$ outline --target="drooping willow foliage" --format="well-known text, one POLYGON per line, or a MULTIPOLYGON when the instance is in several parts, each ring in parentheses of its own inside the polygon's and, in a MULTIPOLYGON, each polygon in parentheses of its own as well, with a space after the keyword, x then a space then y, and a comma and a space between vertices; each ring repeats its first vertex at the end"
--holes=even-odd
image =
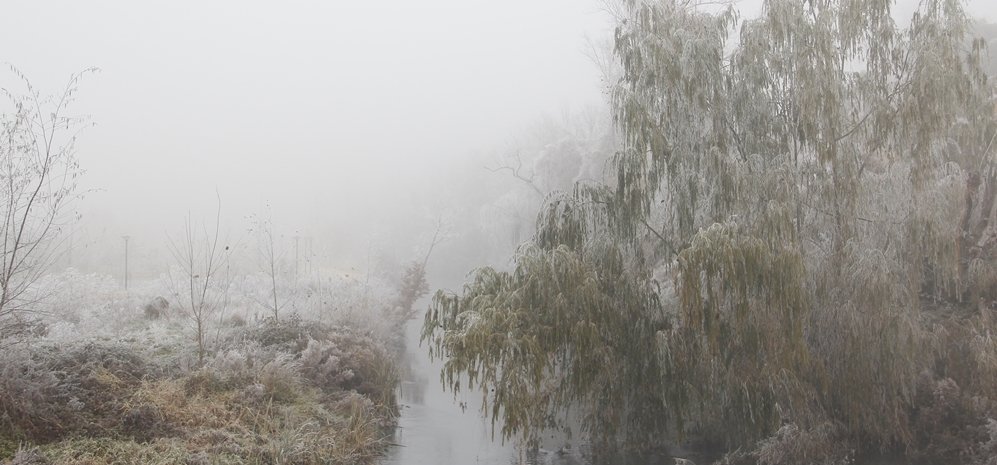
POLYGON ((551 236, 539 235, 535 242, 522 246, 516 256, 516 268, 509 273, 487 268, 479 270, 460 296, 438 292, 426 319, 424 338, 431 338, 431 354, 447 357, 443 375, 447 385, 458 391, 464 384, 483 388, 485 408, 493 420, 502 418, 502 436, 532 440, 541 429, 563 427, 563 409, 570 405, 584 406, 586 425, 615 435, 618 431, 652 434, 665 426, 665 412, 654 391, 645 388, 659 384, 660 367, 654 355, 656 336, 663 320, 652 314, 661 311, 657 291, 650 281, 642 255, 602 234, 593 235, 594 227, 572 197, 551 200, 541 219, 551 236), (648 421, 655 427, 644 428, 648 421))
POLYGON ((600 439, 643 441, 676 426, 678 432, 693 430, 734 445, 751 443, 789 422, 805 429, 830 423, 869 445, 909 445, 915 381, 923 370, 947 370, 938 319, 955 311, 971 319, 975 334, 963 376, 979 393, 993 393, 997 343, 983 336, 993 326, 997 285, 997 175, 993 89, 982 69, 983 43, 967 38, 968 20, 958 0, 924 0, 909 24, 900 28, 891 15, 891 0, 767 0, 759 16, 742 20, 733 8, 718 9, 680 0, 621 0, 614 52, 622 71, 610 97, 622 145, 613 162, 613 185, 580 185, 571 193, 552 196, 538 218, 536 236, 516 254, 514 272, 480 269, 459 296, 438 292, 423 326, 432 354, 446 358, 444 377, 451 389, 480 388, 492 418, 503 420, 503 436, 531 439, 544 428, 556 427, 564 409, 579 410, 587 430, 600 439))

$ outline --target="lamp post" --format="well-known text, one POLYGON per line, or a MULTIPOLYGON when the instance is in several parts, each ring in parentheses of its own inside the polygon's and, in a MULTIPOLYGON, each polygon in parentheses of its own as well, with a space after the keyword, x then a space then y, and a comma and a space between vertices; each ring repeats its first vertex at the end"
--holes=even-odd
POLYGON ((130 237, 131 236, 126 235, 122 236, 124 242, 124 287, 127 292, 128 289, 128 279, 129 275, 128 264, 128 245, 130 237))
POLYGON ((294 268, 294 282, 296 286, 298 281, 299 257, 299 246, 300 236, 298 235, 293 236, 294 242, 294 251, 295 255, 294 268))

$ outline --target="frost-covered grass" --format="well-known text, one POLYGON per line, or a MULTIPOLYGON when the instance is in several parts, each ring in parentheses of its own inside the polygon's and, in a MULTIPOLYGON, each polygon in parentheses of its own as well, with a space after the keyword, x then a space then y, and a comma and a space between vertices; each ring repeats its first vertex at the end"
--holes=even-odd
POLYGON ((252 275, 232 279, 225 288, 225 304, 211 315, 208 355, 200 366, 188 316, 173 303, 166 279, 132 283, 127 293, 110 277, 69 271, 44 278, 37 291, 44 299, 38 309, 38 333, 0 353, 0 461, 7 463, 99 464, 122 463, 295 463, 372 463, 390 436, 396 412, 394 394, 397 378, 392 347, 399 336, 392 334, 390 288, 382 283, 363 283, 338 276, 278 290, 287 304, 275 321, 258 302, 263 277, 252 275), (172 304, 160 313, 144 311, 158 296, 172 304))
MULTIPOLYGON (((39 301, 36 315, 44 326, 45 339, 56 341, 72 341, 84 338, 108 338, 133 337, 138 333, 146 332, 158 339, 171 338, 189 324, 187 316, 175 297, 175 290, 166 275, 156 279, 131 283, 128 291, 123 290, 120 283, 107 275, 81 272, 70 269, 64 272, 47 275, 37 284, 35 293, 39 301), (161 318, 145 318, 143 308, 157 297, 163 297, 170 305, 161 318)), ((391 314, 395 290, 388 283, 376 278, 360 280, 334 273, 302 280, 297 285, 283 280, 278 287, 279 316, 297 315, 304 319, 349 326, 377 337, 394 338, 392 322, 384 317, 391 314)), ((218 290, 222 295, 220 306, 209 314, 209 324, 214 331, 208 342, 217 341, 219 331, 246 323, 257 323, 271 317, 269 277, 256 273, 219 279, 218 290)))

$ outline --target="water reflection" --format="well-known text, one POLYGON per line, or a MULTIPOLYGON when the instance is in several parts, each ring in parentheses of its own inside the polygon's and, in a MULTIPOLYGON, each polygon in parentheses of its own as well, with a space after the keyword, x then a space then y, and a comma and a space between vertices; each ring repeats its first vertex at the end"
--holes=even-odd
MULTIPOLYGON (((480 417, 480 397, 475 394, 469 396, 462 394, 455 399, 452 393, 443 391, 439 376, 442 362, 431 362, 424 350, 418 347, 419 322, 414 320, 406 327, 406 342, 410 349, 402 365, 402 382, 399 389, 400 417, 394 440, 397 445, 390 449, 381 465, 607 465, 670 465, 677 462, 673 457, 662 452, 636 456, 601 457, 597 464, 591 458, 592 454, 585 444, 575 447, 566 444, 564 438, 554 435, 548 436, 539 451, 526 452, 511 445, 492 440, 490 423, 480 417)), ((692 463, 701 464, 712 463, 720 458, 719 452, 703 454, 673 446, 670 450, 676 457, 688 457, 692 463)), ((857 461, 866 465, 899 465, 907 462, 903 460, 877 457, 857 461)))
POLYGON ((492 440, 490 423, 479 416, 480 401, 476 396, 458 395, 456 400, 451 392, 444 392, 438 376, 442 363, 429 361, 427 353, 418 346, 419 321, 411 321, 406 329, 406 342, 410 349, 403 364, 402 382, 399 389, 400 417, 394 440, 397 445, 389 451, 382 465, 469 465, 473 464, 506 465, 519 463, 519 454, 514 446, 492 440))
MULTIPOLYGON (((431 362, 423 349, 419 348, 419 321, 412 321, 406 328, 406 340, 409 350, 402 365, 402 382, 399 388, 400 417, 394 440, 395 446, 390 449, 381 465, 592 465, 590 450, 584 445, 573 447, 555 434, 549 437, 538 451, 527 452, 510 444, 504 444, 497 438, 493 441, 491 423, 480 416, 480 395, 461 393, 455 398, 451 392, 444 392, 439 377, 442 362, 431 362)), ((661 465, 674 463, 672 458, 663 453, 637 457, 615 457, 606 461, 615 465, 661 465)), ((500 430, 502 424, 496 424, 496 432, 500 430)))

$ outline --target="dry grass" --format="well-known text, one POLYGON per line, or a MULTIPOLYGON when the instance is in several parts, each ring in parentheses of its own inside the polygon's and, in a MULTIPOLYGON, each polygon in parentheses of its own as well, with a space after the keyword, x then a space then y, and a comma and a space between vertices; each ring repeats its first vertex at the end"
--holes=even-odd
POLYGON ((94 465, 130 463, 157 464, 372 464, 386 445, 395 414, 394 399, 384 394, 392 392, 397 378, 390 358, 370 340, 296 319, 286 325, 245 329, 247 336, 210 358, 202 369, 162 371, 137 344, 88 345, 27 350, 5 356, 0 364, 0 460, 12 464, 43 464, 94 465), (268 346, 252 341, 262 335, 268 346))

